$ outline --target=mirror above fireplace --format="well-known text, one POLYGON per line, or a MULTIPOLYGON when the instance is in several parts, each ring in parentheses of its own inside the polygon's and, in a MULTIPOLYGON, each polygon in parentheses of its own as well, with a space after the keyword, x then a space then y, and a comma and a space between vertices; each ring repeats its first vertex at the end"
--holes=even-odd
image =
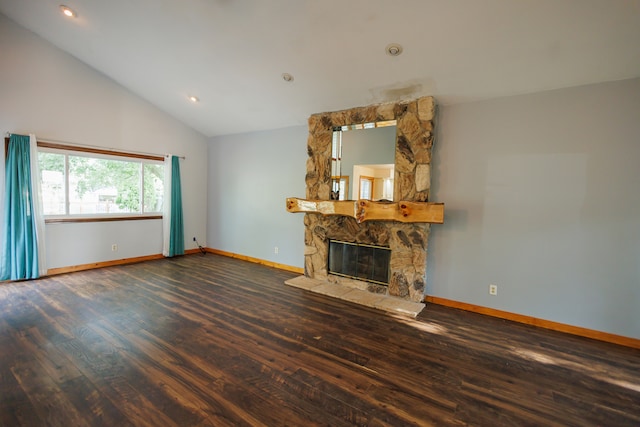
MULTIPOLYGON (((349 110, 315 114, 309 117, 309 136, 307 140, 306 198, 302 199, 293 197, 286 200, 286 211, 294 213, 312 213, 353 217, 359 224, 366 221, 387 221, 423 223, 444 223, 444 204, 428 202, 430 192, 431 150, 434 138, 435 101, 431 96, 415 100, 353 108, 349 110), (350 178, 333 159, 342 160, 341 150, 333 149, 332 140, 336 129, 348 128, 359 122, 364 129, 365 123, 387 122, 396 121, 395 151, 393 181, 393 200, 371 200, 358 194, 347 194, 350 178), (356 200, 341 200, 348 197, 356 200)), ((336 134, 342 135, 344 131, 336 134)))
POLYGON ((333 129, 331 176, 332 181, 331 200, 356 200, 393 201, 396 142, 396 120, 339 126, 333 129))

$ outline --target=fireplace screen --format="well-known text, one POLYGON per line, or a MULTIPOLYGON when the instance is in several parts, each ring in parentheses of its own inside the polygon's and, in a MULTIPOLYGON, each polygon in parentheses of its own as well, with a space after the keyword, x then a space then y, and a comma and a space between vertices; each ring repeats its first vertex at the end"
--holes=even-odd
POLYGON ((330 240, 329 244, 328 263, 328 267, 329 273, 342 276, 375 283, 387 285, 389 282, 389 267, 391 252, 390 248, 377 246, 344 242, 334 240, 330 240))

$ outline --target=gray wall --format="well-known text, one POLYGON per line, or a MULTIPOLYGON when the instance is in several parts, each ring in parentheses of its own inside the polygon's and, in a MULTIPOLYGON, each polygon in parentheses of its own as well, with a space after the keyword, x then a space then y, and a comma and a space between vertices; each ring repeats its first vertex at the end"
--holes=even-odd
POLYGON ((440 110, 436 145, 434 150, 431 200, 445 202, 445 224, 432 226, 428 259, 427 294, 640 339, 640 117, 640 79, 635 79, 445 107, 440 110), (498 296, 490 296, 487 289, 490 283, 498 285, 498 296))
POLYGON ((306 125, 271 131, 250 133, 212 138, 209 144, 208 221, 207 241, 209 247, 296 267, 303 267, 304 241, 303 214, 293 214, 286 212, 286 197, 305 197, 306 147, 308 132, 306 125), (274 247, 278 247, 280 253, 274 254, 274 247))
MULTIPOLYGON (((636 79, 440 108, 437 139, 433 155, 431 201, 445 202, 445 225, 432 225, 428 257, 427 294, 440 297, 640 339, 640 191, 636 188, 640 181, 640 79, 636 79), (488 295, 488 284, 498 284, 498 296, 488 295)), ((208 240, 213 247, 299 267, 303 267, 303 214, 287 214, 283 203, 287 196, 305 197, 306 127, 286 129, 216 138, 211 141, 209 151, 209 201, 208 240), (280 245, 280 256, 273 255, 273 245, 280 245)))
MULTIPOLYGON (((181 163, 186 249, 195 247, 191 237, 196 236, 204 243, 206 230, 206 207, 207 139, 128 91, 113 81, 4 17, 0 13, 0 50, 3 60, 0 69, 0 132, 33 133, 40 139, 159 154, 168 153, 187 156, 181 163)), ((94 223, 47 224, 46 231, 47 267, 54 268, 162 253, 162 225, 160 220, 94 223), (110 246, 115 243, 119 250, 113 253, 110 246)), ((4 178, 4 150, 0 150, 0 176, 4 178)), ((0 178, 0 196, 4 191, 3 178, 0 178)), ((176 102, 189 102, 177 98, 176 102)))

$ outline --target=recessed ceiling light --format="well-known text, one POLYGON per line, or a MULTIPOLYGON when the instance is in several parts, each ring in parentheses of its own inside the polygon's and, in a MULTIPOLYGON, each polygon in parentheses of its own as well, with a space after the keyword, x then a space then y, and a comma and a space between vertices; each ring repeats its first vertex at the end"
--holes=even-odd
POLYGON ((65 5, 60 5, 60 9, 63 14, 68 17, 73 18, 77 17, 77 16, 76 12, 67 6, 65 5))
POLYGON ((286 82, 291 82, 295 79, 294 78, 291 74, 287 73, 283 73, 282 75, 282 79, 286 82))
POLYGON ((195 96, 192 95, 188 97, 189 100, 194 103, 198 103, 199 102, 199 98, 195 96))
POLYGON ((389 44, 386 48, 386 53, 391 56, 399 56, 403 51, 403 49, 401 45, 396 43, 391 43, 393 44, 389 44))

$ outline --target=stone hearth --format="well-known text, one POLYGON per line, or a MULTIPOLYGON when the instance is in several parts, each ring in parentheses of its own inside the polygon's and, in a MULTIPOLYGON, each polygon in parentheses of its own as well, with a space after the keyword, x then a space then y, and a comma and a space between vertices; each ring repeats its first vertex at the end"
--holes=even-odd
POLYGON ((303 276, 299 276, 284 282, 289 286, 296 287, 320 294, 352 302, 361 305, 392 313, 415 318, 422 310, 426 304, 404 300, 386 295, 375 294, 359 289, 354 289, 338 284, 314 279, 303 276))
MULTIPOLYGON (((402 223, 394 221, 370 221, 359 223, 353 218, 345 216, 312 214, 307 213, 304 218, 305 230, 305 277, 323 282, 329 282, 383 296, 393 297, 415 303, 423 303, 426 289, 427 244, 430 228, 429 223, 402 223), (330 239, 372 245, 385 246, 391 248, 390 281, 388 286, 369 283, 327 274, 328 247, 330 239)), ((334 128, 340 126, 391 120, 397 120, 394 189, 394 200, 399 201, 427 202, 429 198, 431 152, 434 139, 435 100, 431 97, 425 97, 417 100, 368 106, 335 112, 312 115, 309 119, 308 155, 306 181, 306 198, 313 200, 330 200, 331 180, 331 156, 332 132, 334 128)))

